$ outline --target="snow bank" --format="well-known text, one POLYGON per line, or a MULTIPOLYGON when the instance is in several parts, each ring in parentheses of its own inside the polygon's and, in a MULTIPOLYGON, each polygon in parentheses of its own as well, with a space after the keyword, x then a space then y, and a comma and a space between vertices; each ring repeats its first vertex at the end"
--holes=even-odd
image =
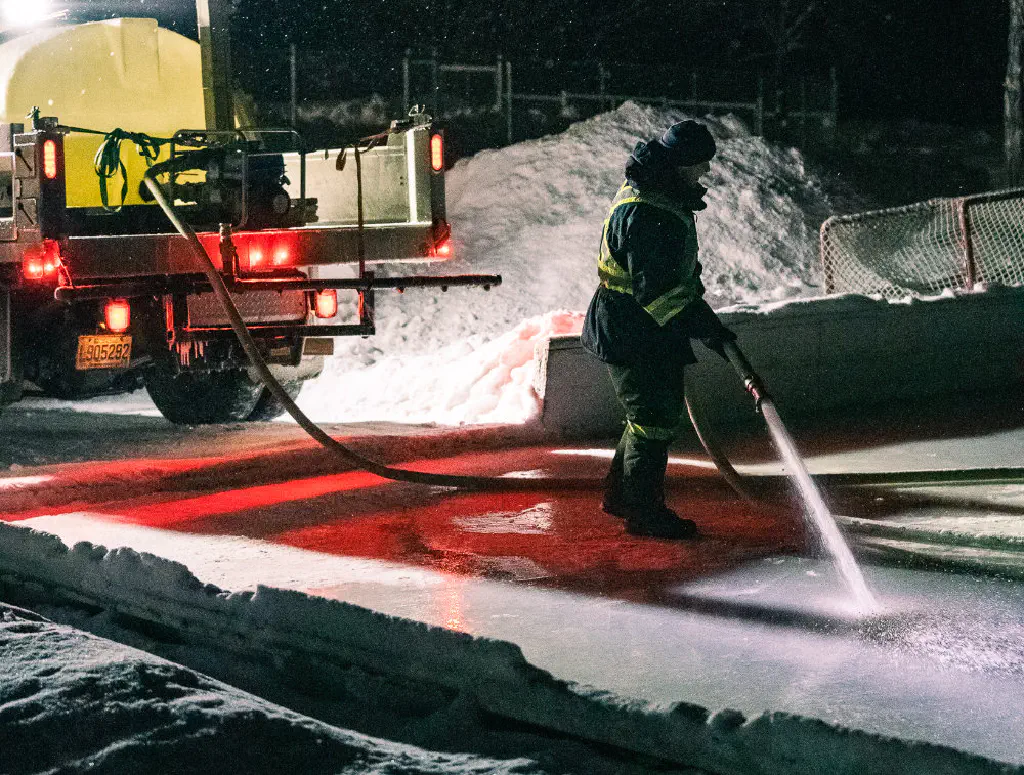
MULTIPOLYGON (((623 179, 623 166, 636 140, 658 135, 670 123, 690 117, 679 111, 627 103, 619 109, 573 125, 564 133, 480 153, 456 164, 446 177, 448 216, 453 225, 457 257, 443 266, 423 267, 422 272, 498 272, 504 284, 486 293, 476 290, 416 290, 378 297, 378 333, 371 341, 339 340, 338 352, 320 378, 305 388, 299 404, 317 420, 411 419, 449 424, 467 422, 520 422, 536 415, 537 400, 530 376, 536 366, 524 343, 554 332, 577 333, 582 317, 552 310, 584 311, 596 285, 595 257, 608 204, 623 179)), ((775 300, 814 294, 821 288, 816 247, 818 226, 834 210, 824 184, 809 171, 797 150, 779 148, 751 135, 738 119, 710 117, 703 119, 718 139, 719 151, 709 176, 708 209, 697 216, 704 276, 712 306, 775 300)), ((409 267, 393 267, 393 273, 408 273, 409 267)))
POLYGON ((0 603, 0 649, 4 656, 0 680, 0 748, 3 752, 2 770, 9 775, 47 771, 106 773, 143 772, 235 772, 275 774, 285 772, 386 773, 393 775, 487 775, 542 773, 528 760, 495 761, 460 754, 442 754, 376 739, 310 719, 158 657, 51 622, 0 603))
POLYGON ((529 318, 512 330, 492 340, 477 335, 444 346, 432 354, 398 356, 389 354, 379 359, 371 367, 357 369, 337 358, 331 360, 322 376, 304 387, 299 405, 321 422, 336 422, 386 419, 399 422, 434 422, 450 425, 465 423, 522 423, 538 415, 540 400, 533 386, 536 370, 535 350, 538 343, 551 337, 579 332, 582 322, 581 314, 562 311, 529 318))

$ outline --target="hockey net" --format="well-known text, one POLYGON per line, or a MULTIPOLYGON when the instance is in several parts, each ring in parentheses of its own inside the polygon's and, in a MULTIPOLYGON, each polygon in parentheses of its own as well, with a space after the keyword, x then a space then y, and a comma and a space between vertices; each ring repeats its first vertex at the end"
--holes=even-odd
POLYGON ((948 288, 971 290, 978 284, 1024 286, 1024 188, 950 199, 935 199, 902 207, 828 218, 820 229, 820 251, 827 293, 879 294, 890 299, 912 295, 933 295, 948 288))

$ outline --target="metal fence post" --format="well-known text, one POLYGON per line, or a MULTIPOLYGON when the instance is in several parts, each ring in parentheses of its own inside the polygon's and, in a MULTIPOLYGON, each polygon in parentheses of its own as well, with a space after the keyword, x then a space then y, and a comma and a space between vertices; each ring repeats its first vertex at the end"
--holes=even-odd
POLYGON ((402 98, 402 116, 408 115, 410 108, 411 91, 410 74, 410 69, 411 49, 406 49, 405 55, 402 61, 403 95, 402 98))
POLYGON ((754 121, 755 125, 754 130, 756 136, 763 136, 764 132, 764 92, 765 82, 763 76, 758 76, 758 82, 757 95, 754 121))
POLYGON ((297 47, 295 43, 290 43, 289 48, 290 82, 290 126, 294 129, 297 124, 298 81, 297 52, 297 47))
POLYGON ((503 67, 503 57, 500 53, 497 57, 497 62, 495 70, 495 94, 494 111, 501 112, 504 95, 503 78, 504 65, 503 67))
POLYGON ((968 214, 968 201, 965 197, 955 200, 958 211, 959 223, 961 228, 965 279, 965 286, 968 291, 973 290, 977 279, 977 272, 972 241, 970 218, 968 214))
POLYGON ((801 77, 800 82, 800 139, 801 145, 806 145, 807 135, 807 120, 808 104, 807 97, 806 78, 801 77))
POLYGON ((833 130, 838 131, 839 86, 837 72, 834 66, 830 68, 830 108, 832 126, 833 130))
POLYGON ((510 146, 513 142, 513 103, 512 80, 512 65, 511 61, 505 61, 505 98, 507 141, 510 146))

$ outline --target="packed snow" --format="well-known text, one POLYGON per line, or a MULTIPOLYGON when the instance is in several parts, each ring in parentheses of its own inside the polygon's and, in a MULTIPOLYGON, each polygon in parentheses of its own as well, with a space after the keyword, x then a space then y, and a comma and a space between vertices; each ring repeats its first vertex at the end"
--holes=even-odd
MULTIPOLYGON (((522 422, 536 416, 538 401, 534 386, 535 346, 549 336, 577 332, 596 283, 596 253, 609 202, 623 179, 624 163, 637 140, 656 136, 671 123, 691 117, 679 111, 627 103, 619 109, 576 124, 563 133, 481 153, 457 163, 446 177, 448 217, 453 226, 456 258, 444 265, 425 267, 419 271, 500 273, 504 284, 487 293, 469 288, 449 291, 417 290, 377 298, 378 333, 371 341, 343 340, 320 378, 305 386, 298 404, 317 421, 391 420, 441 423, 522 422)), ((817 294, 821 287, 816 246, 817 227, 833 210, 828 184, 810 172, 797 149, 777 147, 752 134, 734 117, 704 117, 720 146, 708 178, 708 209, 697 216, 704 280, 712 306, 776 301, 817 294)), ((393 267, 393 274, 410 272, 409 267, 393 267)))
POLYGON ((4 654, 4 669, 0 675, 0 746, 4 753, 0 768, 4 773, 73 772, 110 773, 139 772, 201 773, 210 771, 255 773, 316 772, 404 775, 510 775, 543 772, 529 760, 495 761, 469 755, 435 753, 362 735, 303 716, 174 663, 131 648, 47 620, 31 612, 0 604, 0 646, 4 654))
MULTIPOLYGON (((174 663, 0 606, 0 638, 5 668, 0 677, 0 739, 4 773, 166 771, 453 773, 582 772, 627 774, 650 770, 626 756, 600 755, 585 740, 710 771, 863 772, 883 759, 902 772, 1018 772, 997 762, 1020 763, 1020 716, 1008 701, 1020 687, 1020 661, 1014 653, 1020 594, 998 579, 953 594, 963 583, 939 575, 873 568, 875 579, 908 615, 949 600, 952 610, 923 622, 914 616, 872 621, 848 631, 781 626, 672 606, 651 606, 430 572, 365 576, 355 563, 346 572, 348 583, 312 594, 263 586, 257 580, 266 562, 234 558, 232 573, 249 575, 248 590, 229 592, 204 582, 224 565, 207 562, 202 578, 176 562, 130 548, 113 549, 0 522, 0 552, 5 582, 32 595, 71 589, 75 598, 105 610, 93 617, 84 609, 67 617, 124 638, 118 627, 147 622, 125 640, 176 653, 174 663), (481 710, 534 725, 505 730, 523 758, 483 759, 474 754, 440 754, 374 739, 296 713, 175 663, 193 659, 261 688, 289 688, 287 707, 301 700, 319 720, 353 713, 404 713, 409 726, 453 751, 472 751, 489 734, 481 710), (945 659, 963 640, 987 660, 983 668, 945 659), (906 679, 895 696, 886 696, 894 670, 906 679), (941 636, 951 618, 958 628, 952 641, 941 636), (168 635, 164 647, 146 640, 168 635), (962 700, 951 714, 950 697, 962 700)), ((831 569, 809 559, 770 557, 736 569, 726 592, 756 605, 767 600, 827 609, 832 596, 818 580, 831 569)), ((669 583, 666 602, 691 593, 722 597, 720 587, 669 583)), ((214 551, 218 546, 194 544, 188 562, 214 551)))

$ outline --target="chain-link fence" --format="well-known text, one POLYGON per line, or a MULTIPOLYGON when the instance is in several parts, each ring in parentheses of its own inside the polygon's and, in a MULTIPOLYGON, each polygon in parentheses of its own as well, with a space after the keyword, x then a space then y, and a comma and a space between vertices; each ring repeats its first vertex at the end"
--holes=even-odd
POLYGON ((350 51, 320 51, 296 47, 256 46, 241 51, 234 61, 238 88, 251 98, 250 114, 254 124, 296 127, 310 146, 339 145, 379 130, 419 103, 448 131, 450 158, 564 130, 572 123, 618 107, 627 100, 676 107, 698 115, 733 113, 745 120, 755 134, 762 134, 770 123, 775 137, 789 142, 828 137, 836 125, 838 90, 835 75, 794 74, 778 94, 766 85, 764 76, 752 71, 690 69, 670 64, 640 66, 617 62, 493 58, 473 63, 441 62, 435 52, 420 57, 409 51, 381 59, 350 51))
POLYGON ((958 198, 935 199, 902 207, 829 218, 820 229, 820 248, 827 292, 877 294, 891 299, 911 294, 932 295, 947 289, 972 289, 976 284, 1024 286, 1024 188, 958 198))

